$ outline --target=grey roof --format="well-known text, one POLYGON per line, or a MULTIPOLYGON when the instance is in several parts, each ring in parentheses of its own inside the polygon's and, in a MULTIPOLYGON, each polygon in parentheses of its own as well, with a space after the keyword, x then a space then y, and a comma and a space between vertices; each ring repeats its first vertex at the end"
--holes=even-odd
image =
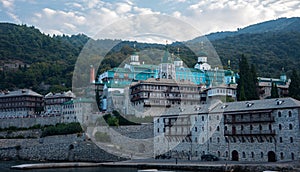
POLYGON ((43 97, 42 95, 35 92, 29 89, 21 89, 16 91, 12 91, 4 92, 0 93, 0 98, 9 97, 13 97, 26 96, 30 96, 43 97))
POLYGON ((300 101, 296 100, 292 98, 277 98, 273 99, 266 99, 260 100, 244 101, 227 103, 223 103, 217 106, 211 113, 218 113, 222 112, 224 113, 241 112, 254 111, 269 110, 280 109, 291 108, 295 108, 300 107, 300 101))
POLYGON ((266 99, 262 100, 244 101, 237 102, 223 103, 220 101, 216 100, 209 104, 195 105, 191 105, 175 107, 170 108, 164 112, 161 116, 184 115, 200 114, 225 113, 235 113, 233 112, 239 113, 243 113, 249 111, 256 111, 280 109, 291 108, 300 108, 300 101, 296 100, 292 98, 279 98, 275 99, 266 99))
POLYGON ((47 99, 50 98, 48 99, 53 98, 61 98, 65 97, 70 98, 75 98, 76 97, 75 94, 70 91, 66 91, 68 92, 56 93, 53 94, 52 92, 51 92, 45 95, 45 98, 47 99))

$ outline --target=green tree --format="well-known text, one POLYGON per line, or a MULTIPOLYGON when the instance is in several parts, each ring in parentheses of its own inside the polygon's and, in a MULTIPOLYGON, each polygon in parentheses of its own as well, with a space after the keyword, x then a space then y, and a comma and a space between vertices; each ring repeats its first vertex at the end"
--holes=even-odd
POLYGON ((298 73, 297 74, 296 70, 293 70, 291 77, 291 82, 289 88, 289 96, 296 99, 300 100, 300 83, 299 78, 300 80, 298 73))
POLYGON ((253 65, 252 64, 250 69, 248 63, 248 62, 246 57, 243 54, 239 63, 239 75, 240 77, 238 81, 237 91, 237 95, 238 101, 251 100, 259 99, 258 92, 258 83, 255 66, 253 65))
POLYGON ((272 82, 271 93, 271 98, 279 98, 278 90, 277 85, 277 84, 272 82))

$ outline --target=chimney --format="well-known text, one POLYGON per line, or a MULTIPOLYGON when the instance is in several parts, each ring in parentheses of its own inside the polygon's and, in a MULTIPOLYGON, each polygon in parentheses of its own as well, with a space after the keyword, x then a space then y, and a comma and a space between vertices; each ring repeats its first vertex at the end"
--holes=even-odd
POLYGON ((92 64, 90 67, 90 83, 95 83, 95 70, 92 64))

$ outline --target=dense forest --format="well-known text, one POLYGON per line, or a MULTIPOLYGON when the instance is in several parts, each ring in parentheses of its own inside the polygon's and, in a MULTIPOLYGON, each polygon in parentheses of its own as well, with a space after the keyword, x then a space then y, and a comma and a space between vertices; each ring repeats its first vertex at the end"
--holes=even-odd
MULTIPOLYGON (((88 62, 95 65, 101 58, 101 64, 99 69, 97 69, 99 73, 116 66, 125 61, 134 50, 134 45, 136 50, 141 52, 150 51, 156 55, 156 50, 165 50, 165 45, 157 44, 150 44, 116 40, 94 40, 82 34, 68 36, 64 35, 60 36, 50 36, 42 33, 37 29, 32 26, 9 24, 11 23, 0 23, 0 90, 11 90, 19 88, 31 88, 36 91, 44 94, 50 91, 55 92, 71 89, 74 69, 77 58, 83 52, 88 51, 84 54, 92 59, 88 62), (16 63, 16 61, 26 64, 13 70, 5 67, 5 64, 16 63)), ((300 30, 298 26, 300 22, 298 18, 281 19, 251 26, 239 30, 239 34, 235 33, 219 33, 207 35, 207 38, 211 39, 211 43, 215 49, 225 67, 228 60, 231 60, 232 69, 237 71, 239 62, 243 54, 248 59, 249 63, 254 65, 257 70, 258 76, 271 77, 278 77, 283 67, 287 71, 288 77, 292 75, 292 70, 300 71, 300 61, 298 60, 300 56, 300 30), (259 31, 254 33, 256 27, 259 31), (272 31, 272 25, 276 25, 272 31)), ((199 54, 193 53, 189 47, 196 46, 200 46, 201 39, 197 38, 196 39, 183 43, 176 42, 168 46, 169 51, 175 55, 180 47, 180 56, 187 66, 193 67, 199 54)), ((88 79, 89 64, 85 64, 84 60, 76 63, 82 63, 83 73, 88 79)), ((143 60, 146 64, 154 61, 154 59, 146 58, 143 60)), ((204 45, 202 51, 207 53, 206 45, 204 45)), ((212 59, 208 51, 208 63, 212 59)))

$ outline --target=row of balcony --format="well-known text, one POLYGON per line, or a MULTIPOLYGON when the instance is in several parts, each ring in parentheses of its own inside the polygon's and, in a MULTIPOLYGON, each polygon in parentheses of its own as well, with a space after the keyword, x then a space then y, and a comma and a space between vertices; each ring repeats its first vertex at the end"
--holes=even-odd
POLYGON ((224 131, 224 135, 227 136, 247 136, 262 135, 275 135, 275 130, 254 130, 240 131, 236 131, 232 130, 234 131, 224 131))
POLYGON ((246 118, 240 119, 242 118, 237 119, 233 118, 227 119, 229 118, 224 119, 224 123, 226 124, 230 124, 245 123, 254 123, 269 122, 275 122, 275 118, 272 116, 267 116, 269 117, 253 118, 246 118))

